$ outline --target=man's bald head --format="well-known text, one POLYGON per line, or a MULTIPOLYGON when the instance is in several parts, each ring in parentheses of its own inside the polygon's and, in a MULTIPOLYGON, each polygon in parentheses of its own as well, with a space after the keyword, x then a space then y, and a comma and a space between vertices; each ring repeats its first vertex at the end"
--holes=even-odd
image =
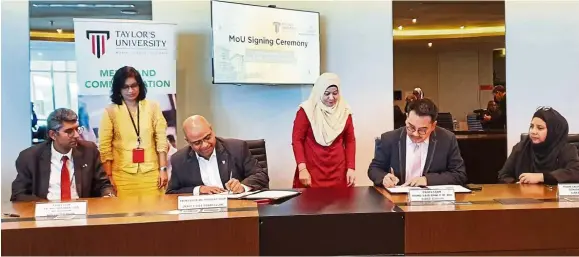
POLYGON ((210 130, 211 126, 211 125, 203 116, 199 115, 195 115, 188 117, 183 123, 183 129, 186 134, 187 132, 188 131, 195 130, 199 130, 209 128, 210 130))
POLYGON ((185 139, 193 150, 202 157, 209 158, 213 152, 215 146, 216 140, 215 136, 212 130, 211 124, 202 116, 198 115, 194 115, 186 119, 183 123, 183 130, 185 135, 185 139))

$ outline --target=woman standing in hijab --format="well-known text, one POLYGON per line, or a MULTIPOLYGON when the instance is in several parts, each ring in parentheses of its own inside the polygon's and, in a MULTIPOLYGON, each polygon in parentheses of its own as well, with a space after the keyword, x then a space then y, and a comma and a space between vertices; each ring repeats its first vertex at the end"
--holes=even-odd
POLYGON ((306 187, 346 187, 355 185, 355 136, 350 107, 341 97, 339 76, 332 73, 324 73, 317 80, 308 99, 301 104, 295 118, 292 136, 292 142, 294 154, 297 164, 293 184, 293 188, 306 187))
POLYGON ((504 166, 499 172, 499 181, 502 183, 512 183, 517 182, 527 184, 535 184, 540 183, 551 184, 579 182, 579 160, 577 148, 567 142, 568 132, 568 124, 565 118, 555 110, 551 108, 540 108, 535 113, 532 118, 529 130, 529 136, 514 146, 511 154, 508 158, 504 166))

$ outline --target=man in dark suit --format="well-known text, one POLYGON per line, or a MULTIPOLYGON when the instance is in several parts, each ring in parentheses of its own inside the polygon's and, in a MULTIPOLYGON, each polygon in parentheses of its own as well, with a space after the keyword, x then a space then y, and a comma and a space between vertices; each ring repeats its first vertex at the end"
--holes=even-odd
POLYGON ((17 176, 12 185, 11 201, 35 201, 44 199, 65 201, 80 198, 114 196, 112 187, 102 168, 98 149, 94 143, 86 141, 78 140, 83 129, 79 126, 77 113, 69 109, 61 108, 51 113, 47 119, 48 135, 49 139, 45 142, 28 148, 22 151, 16 161, 17 176))
POLYGON ((171 157, 172 174, 167 190, 167 194, 191 193, 195 195, 224 193, 228 190, 235 194, 253 190, 268 189, 269 179, 267 172, 251 154, 245 141, 234 139, 225 139, 216 137, 211 126, 204 117, 197 115, 185 120, 183 127, 185 138, 189 146, 179 150, 171 157))
POLYGON ((506 129, 507 116, 506 105, 506 88, 502 85, 498 85, 493 88, 492 94, 493 92, 494 101, 498 106, 497 110, 490 115, 484 115, 483 120, 492 124, 494 129, 506 129))
POLYGON ((383 134, 376 142, 375 156, 370 165, 368 172, 369 178, 377 185, 388 187, 393 187, 397 185, 410 186, 445 185, 452 184, 460 185, 466 183, 467 179, 466 172, 455 135, 451 132, 437 126, 436 122, 438 110, 435 104, 429 99, 424 98, 412 102, 406 121, 406 126, 383 134))

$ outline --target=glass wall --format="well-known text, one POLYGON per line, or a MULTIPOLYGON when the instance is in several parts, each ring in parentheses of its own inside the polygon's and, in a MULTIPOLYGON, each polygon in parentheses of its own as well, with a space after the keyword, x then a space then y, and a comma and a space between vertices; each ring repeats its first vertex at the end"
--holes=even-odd
POLYGON ((78 101, 76 71, 76 62, 74 58, 74 43, 62 42, 31 41, 30 81, 31 93, 31 101, 34 105, 34 110, 38 120, 37 126, 45 125, 48 114, 57 108, 63 107, 78 110, 78 101))

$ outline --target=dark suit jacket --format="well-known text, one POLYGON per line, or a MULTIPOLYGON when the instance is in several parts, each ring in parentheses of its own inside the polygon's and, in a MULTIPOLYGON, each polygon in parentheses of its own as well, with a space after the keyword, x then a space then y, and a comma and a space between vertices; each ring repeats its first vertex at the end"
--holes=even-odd
MULTIPOLYGON (((267 189, 269 186, 269 179, 267 170, 260 166, 257 160, 250 153, 247 143, 241 140, 217 138, 215 149, 218 162, 220 176, 223 184, 228 183, 230 176, 230 171, 232 177, 239 180, 243 184, 250 187, 254 190, 267 189)), ((188 146, 177 151, 171 158, 172 173, 166 193, 170 194, 193 193, 194 187, 204 185, 201 177, 199 165, 195 152, 188 146)))
MULTIPOLYGON (((461 185, 467 183, 467 177, 464 164, 455 135, 451 132, 437 126, 430 136, 429 141, 428 152, 422 175, 426 177, 428 185, 439 185, 452 184, 461 185)), ((381 138, 376 140, 375 156, 370 165, 368 172, 369 178, 373 181, 375 185, 382 185, 382 181, 391 168, 399 179, 399 185, 405 183, 406 169, 406 143, 407 137, 406 126, 383 134, 382 133, 381 138)))
MULTIPOLYGON (((12 190, 11 201, 33 201, 42 200, 47 198, 51 168, 51 140, 43 143, 30 147, 22 151, 16 161, 17 176, 12 185, 12 190)), ((72 157, 74 164, 74 174, 77 192, 80 198, 99 197, 106 195, 113 192, 110 182, 103 170, 98 149, 94 143, 86 141, 79 140, 77 147, 72 150, 72 157)))

